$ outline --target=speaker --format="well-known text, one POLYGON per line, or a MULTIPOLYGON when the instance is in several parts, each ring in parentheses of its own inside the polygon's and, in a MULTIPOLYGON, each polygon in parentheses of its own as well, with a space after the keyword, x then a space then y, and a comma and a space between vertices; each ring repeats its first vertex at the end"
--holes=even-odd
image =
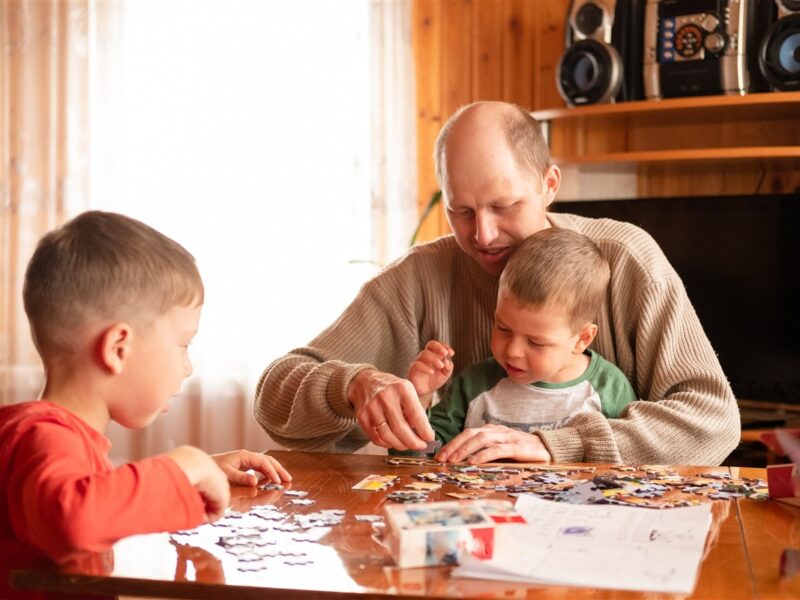
POLYGON ((776 8, 776 20, 770 25, 765 34, 758 53, 758 62, 760 71, 772 89, 778 91, 795 91, 800 90, 800 0, 773 0, 776 8))
POLYGON ((740 95, 769 88, 758 67, 756 57, 759 44, 770 21, 767 0, 648 0, 645 8, 643 72, 645 95, 648 99, 709 95, 740 95))
POLYGON ((556 79, 559 93, 570 106, 607 102, 637 100, 644 98, 641 72, 644 6, 644 0, 571 0, 566 21, 565 51, 558 64, 556 79))

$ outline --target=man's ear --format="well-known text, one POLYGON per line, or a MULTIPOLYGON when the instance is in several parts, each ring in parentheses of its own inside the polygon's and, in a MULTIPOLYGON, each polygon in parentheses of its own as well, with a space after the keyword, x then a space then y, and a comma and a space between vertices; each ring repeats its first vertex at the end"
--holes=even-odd
POLYGON ((555 199, 560 187, 561 177, 560 168, 556 165, 551 165, 544 174, 543 181, 543 189, 545 197, 545 206, 549 206, 555 199))
POLYGON ((578 333, 578 339, 573 350, 573 354, 581 354, 586 350, 596 336, 598 328, 596 324, 592 323, 588 323, 582 327, 578 333))
POLYGON ((116 375, 122 373, 129 357, 131 348, 131 343, 133 335, 132 327, 127 322, 119 322, 110 326, 101 334, 99 346, 100 361, 103 367, 107 369, 110 373, 116 375))

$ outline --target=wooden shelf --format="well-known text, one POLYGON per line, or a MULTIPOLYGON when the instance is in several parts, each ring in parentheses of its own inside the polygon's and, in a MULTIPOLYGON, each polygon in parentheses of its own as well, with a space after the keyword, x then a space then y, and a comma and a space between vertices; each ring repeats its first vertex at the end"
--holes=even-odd
POLYGON ((695 174, 704 169, 728 171, 732 165, 757 174, 765 169, 800 171, 800 92, 775 92, 740 96, 713 96, 595 105, 534 111, 534 117, 549 124, 549 141, 554 161, 561 165, 573 165, 593 171, 610 171, 643 167, 663 171, 675 167, 687 167, 695 174))
POLYGON ((609 104, 601 104, 540 110, 530 113, 539 121, 549 121, 571 119, 583 119, 600 117, 641 115, 645 118, 662 120, 668 114, 681 114, 689 118, 694 118, 724 114, 729 119, 734 115, 748 114, 758 118, 768 117, 783 118, 794 116, 800 117, 800 92, 775 92, 771 93, 750 94, 742 96, 715 96, 651 100, 609 104))
POLYGON ((788 167, 800 166, 800 146, 758 147, 711 148, 641 151, 603 153, 580 156, 553 156, 554 162, 561 165, 597 165, 602 164, 617 165, 631 163, 639 164, 646 163, 676 163, 704 161, 720 162, 766 160, 778 163, 784 163, 788 167))

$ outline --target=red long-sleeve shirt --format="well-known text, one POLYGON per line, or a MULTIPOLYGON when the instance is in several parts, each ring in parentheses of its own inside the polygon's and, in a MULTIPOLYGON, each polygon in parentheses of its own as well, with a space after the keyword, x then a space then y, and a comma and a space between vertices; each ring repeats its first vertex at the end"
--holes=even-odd
POLYGON ((205 514, 202 498, 174 461, 166 456, 158 456, 114 468, 108 457, 110 441, 75 415, 55 404, 44 400, 0 407, 0 566, 0 598, 32 598, 9 589, 9 570, 54 562, 60 565, 82 560, 87 554, 108 551, 117 540, 130 535, 192 528, 203 522, 205 514))

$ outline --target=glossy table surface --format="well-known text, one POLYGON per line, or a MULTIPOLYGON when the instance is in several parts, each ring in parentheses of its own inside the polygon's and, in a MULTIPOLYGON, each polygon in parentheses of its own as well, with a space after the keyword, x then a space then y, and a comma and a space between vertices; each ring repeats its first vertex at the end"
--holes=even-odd
MULTIPOLYGON (((356 520, 355 515, 380 514, 387 492, 352 491, 352 486, 369 474, 395 474, 401 478, 396 490, 413 481, 413 473, 441 470, 430 466, 388 466, 384 456, 352 455, 276 451, 272 453, 292 472, 293 481, 287 489, 307 491, 313 506, 296 505, 282 492, 233 487, 232 510, 245 512, 259 505, 271 504, 286 515, 318 512, 329 508, 346 510, 341 524, 302 533, 267 530, 262 536, 275 540, 273 555, 256 570, 242 570, 244 563, 206 536, 155 534, 124 539, 108 554, 87 556, 85 561, 60 570, 15 572, 11 579, 17 587, 86 593, 167 598, 375 598, 379 597, 494 598, 666 598, 672 596, 652 593, 541 586, 450 577, 449 566, 398 570, 382 546, 373 539, 373 526, 368 522, 356 520)), ((745 499, 712 501, 714 518, 698 580, 691 598, 800 598, 800 575, 782 579, 779 572, 780 555, 784 548, 800 548, 800 508, 776 502, 745 499)), ((729 472, 735 477, 765 477, 765 470, 721 467, 674 467, 679 474, 696 475, 710 471, 729 472)), ((449 500, 444 493, 458 489, 447 484, 430 495, 430 500, 449 500)), ((505 493, 494 492, 488 497, 509 498, 505 493)), ((599 474, 605 467, 595 465, 599 474)))

